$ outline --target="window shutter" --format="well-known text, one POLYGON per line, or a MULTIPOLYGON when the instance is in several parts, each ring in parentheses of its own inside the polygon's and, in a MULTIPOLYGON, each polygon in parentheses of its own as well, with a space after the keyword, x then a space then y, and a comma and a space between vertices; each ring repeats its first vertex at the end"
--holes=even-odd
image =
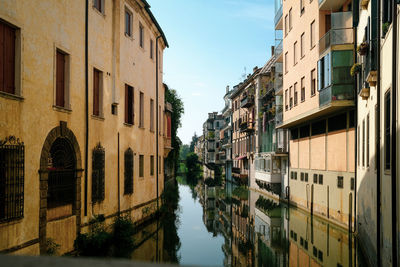
POLYGON ((129 98, 128 95, 128 85, 125 85, 125 123, 128 123, 129 121, 128 106, 129 105, 128 98, 129 98))
POLYGON ((99 116, 100 115, 99 108, 100 101, 99 100, 99 87, 100 73, 99 71, 95 69, 93 75, 94 75, 93 86, 93 115, 99 116))
POLYGON ((56 62, 56 105, 62 107, 64 107, 64 91, 65 89, 64 84, 65 64, 65 57, 61 52, 57 51, 56 62))
POLYGON ((15 30, 4 23, 0 23, 0 83, 0 90, 11 94, 15 94, 15 80, 14 82, 15 76, 15 30))
POLYGON ((0 23, 0 91, 5 91, 4 80, 4 69, 5 63, 4 52, 5 48, 4 43, 4 37, 5 25, 2 23, 0 23))
POLYGON ((134 91, 133 87, 130 87, 131 98, 130 98, 131 100, 130 107, 131 111, 130 109, 131 121, 133 125, 134 123, 134 91))

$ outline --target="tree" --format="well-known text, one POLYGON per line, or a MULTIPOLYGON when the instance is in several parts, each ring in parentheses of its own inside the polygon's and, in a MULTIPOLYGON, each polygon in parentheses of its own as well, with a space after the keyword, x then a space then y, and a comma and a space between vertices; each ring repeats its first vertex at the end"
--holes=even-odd
POLYGON ((180 146, 183 144, 177 135, 177 131, 181 125, 181 118, 184 113, 184 105, 181 99, 177 93, 175 89, 169 89, 167 85, 164 83, 165 91, 165 100, 170 103, 172 107, 171 124, 171 145, 173 149, 169 154, 166 161, 168 165, 174 168, 176 174, 179 165, 178 163, 180 151, 180 146))
POLYGON ((186 159, 187 175, 187 182, 192 185, 196 185, 200 175, 201 170, 197 154, 191 152, 187 155, 186 159))
POLYGON ((180 153, 180 160, 184 160, 186 159, 188 154, 189 154, 190 150, 188 145, 185 144, 181 146, 180 153))
POLYGON ((195 132, 192 138, 192 140, 190 144, 190 152, 194 152, 194 149, 199 138, 196 133, 197 132, 195 132))

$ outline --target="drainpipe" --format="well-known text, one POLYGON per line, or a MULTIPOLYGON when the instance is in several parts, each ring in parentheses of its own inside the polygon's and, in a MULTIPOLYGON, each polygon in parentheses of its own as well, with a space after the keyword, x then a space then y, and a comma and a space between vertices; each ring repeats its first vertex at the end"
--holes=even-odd
POLYGON ((377 266, 380 267, 381 265, 381 246, 380 242, 381 238, 381 185, 381 154, 380 150, 381 134, 381 85, 381 65, 380 61, 381 55, 381 9, 381 0, 377 0, 377 21, 376 25, 377 29, 377 46, 376 50, 377 58, 376 62, 377 66, 377 115, 377 125, 378 129, 376 131, 377 135, 376 140, 376 157, 377 179, 377 187, 376 185, 377 192, 376 215, 377 231, 376 236, 377 258, 377 266))
MULTIPOLYGON (((358 137, 358 103, 357 78, 355 78, 354 81, 354 85, 355 91, 354 89, 355 109, 354 115, 355 125, 355 160, 354 164, 355 168, 354 189, 354 228, 352 232, 351 229, 352 231, 351 222, 352 218, 350 216, 349 225, 349 230, 353 233, 356 231, 357 227, 357 215, 356 211, 357 207, 357 161, 358 151, 357 147, 358 137)), ((354 40, 354 62, 357 63, 357 29, 359 21, 355 22, 353 22, 354 40)), ((352 210, 349 210, 350 214, 352 213, 352 210)), ((357 3, 358 5, 358 1, 354 1, 357 3)))
POLYGON ((159 156, 159 125, 158 108, 159 110, 158 88, 159 81, 158 80, 158 73, 159 69, 158 64, 159 66, 158 49, 158 40, 163 36, 159 35, 156 39, 156 89, 156 180, 157 208, 157 213, 159 210, 159 164, 158 160, 159 156))
POLYGON ((118 216, 120 216, 120 134, 118 131, 117 138, 117 154, 118 152, 117 159, 118 164, 117 171, 117 175, 118 187, 117 185, 118 191, 118 216))
POLYGON ((88 149, 89 143, 88 145, 89 139, 89 110, 88 104, 89 106, 88 99, 88 12, 89 0, 86 0, 85 7, 85 175, 84 180, 85 178, 84 185, 84 216, 87 216, 88 202, 88 149))
POLYGON ((396 156, 397 148, 397 108, 396 104, 397 100, 397 34, 398 27, 397 14, 397 1, 392 0, 392 33, 393 31, 392 40, 392 103, 392 129, 391 156, 391 165, 392 197, 392 256, 393 260, 392 262, 393 266, 397 266, 397 252, 398 254, 397 247, 397 183, 396 179, 397 169, 397 154, 396 156))

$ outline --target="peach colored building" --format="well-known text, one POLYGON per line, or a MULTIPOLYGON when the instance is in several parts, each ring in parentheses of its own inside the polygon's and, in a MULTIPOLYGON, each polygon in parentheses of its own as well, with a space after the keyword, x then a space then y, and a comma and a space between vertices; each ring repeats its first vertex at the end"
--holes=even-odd
POLYGON ((60 245, 59 254, 71 252, 77 233, 86 231, 95 215, 103 215, 109 223, 119 213, 129 214, 135 222, 139 223, 153 214, 157 206, 157 198, 163 190, 163 176, 164 136, 168 147, 168 136, 162 123, 164 115, 164 90, 162 80, 162 54, 168 43, 146 0, 123 1, 89 0, 87 8, 82 0, 60 1, 40 1, 4 0, 0 6, 0 54, 8 57, 0 57, 1 75, 0 84, 0 252, 27 254, 45 254, 49 239, 60 245))
POLYGON ((346 227, 352 224, 354 216, 355 164, 354 81, 350 74, 350 69, 353 64, 354 58, 353 25, 351 7, 352 2, 348 0, 323 0, 303 1, 285 0, 283 4, 281 19, 276 20, 276 27, 283 29, 283 123, 278 127, 290 129, 289 156, 289 174, 290 202, 316 215, 322 216, 346 227))

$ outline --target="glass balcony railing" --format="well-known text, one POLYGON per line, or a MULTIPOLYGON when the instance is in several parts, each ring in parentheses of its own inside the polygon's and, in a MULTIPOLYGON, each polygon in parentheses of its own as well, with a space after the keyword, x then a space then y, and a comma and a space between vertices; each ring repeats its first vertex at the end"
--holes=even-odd
POLYGON ((276 26, 282 17, 283 15, 283 7, 281 3, 279 5, 281 6, 276 10, 275 14, 275 18, 274 20, 276 26))
POLYGON ((283 40, 276 40, 276 45, 274 49, 274 56, 277 58, 282 54, 283 50, 283 40))
POLYGON ((283 64, 279 62, 276 62, 275 65, 275 75, 274 84, 275 92, 279 92, 282 88, 283 84, 283 76, 282 72, 283 68, 283 64))
POLYGON ((342 29, 332 29, 329 31, 320 39, 319 44, 319 53, 322 54, 328 49, 332 46, 337 45, 352 44, 353 42, 353 29, 351 28, 346 28, 342 29))
POLYGON ((332 85, 330 86, 325 88, 319 92, 319 105, 322 106, 332 103, 336 101, 345 100, 354 100, 354 90, 352 85, 332 85))

